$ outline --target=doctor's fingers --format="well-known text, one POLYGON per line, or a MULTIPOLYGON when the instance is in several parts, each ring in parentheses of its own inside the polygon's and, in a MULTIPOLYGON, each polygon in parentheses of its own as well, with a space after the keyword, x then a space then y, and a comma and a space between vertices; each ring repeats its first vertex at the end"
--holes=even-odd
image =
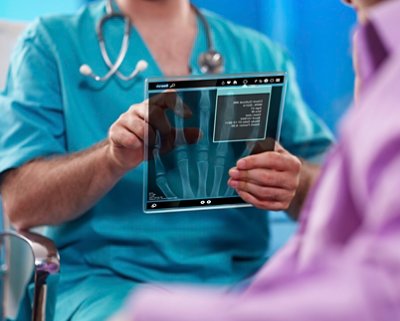
POLYGON ((296 192, 292 189, 286 189, 278 187, 273 187, 261 185, 252 182, 242 181, 235 180, 231 178, 228 182, 229 186, 235 189, 239 192, 246 192, 261 200, 278 201, 286 201, 291 200, 294 196, 296 192))
POLYGON ((126 117, 128 122, 132 122, 135 120, 131 118, 138 118, 143 120, 149 124, 154 130, 159 132, 162 137, 167 136, 171 134, 171 125, 169 120, 166 114, 166 110, 158 106, 151 105, 147 99, 143 103, 132 105, 128 111, 124 114, 122 116, 126 117))
POLYGON ((282 210, 286 210, 288 209, 293 198, 294 197, 280 200, 276 198, 274 199, 273 197, 269 198, 260 198, 255 195, 243 190, 237 190, 238 193, 241 198, 246 202, 260 209, 276 211, 282 210))
POLYGON ((236 190, 240 197, 245 201, 259 208, 270 210, 283 210, 287 209, 290 205, 295 195, 295 190, 289 190, 280 188, 272 187, 267 187, 248 182, 238 181, 231 179, 228 181, 228 185, 236 190))
POLYGON ((252 155, 246 157, 238 160, 237 164, 237 168, 243 170, 249 170, 253 169, 262 168, 274 170, 278 171, 293 172, 295 173, 300 172, 302 164, 300 160, 296 156, 292 155, 286 151, 270 151, 252 155))
POLYGON ((230 178, 236 181, 243 183, 252 183, 259 186, 270 187, 274 187, 283 189, 288 190, 297 190, 300 180, 300 174, 287 171, 280 171, 265 169, 240 170, 236 167, 235 167, 229 170, 229 174, 230 178))
POLYGON ((126 113, 125 113, 112 125, 109 132, 110 138, 114 141, 119 142, 123 146, 131 148, 139 147, 139 144, 143 149, 143 144, 154 145, 155 141, 155 135, 154 130, 150 127, 146 121, 138 117, 135 117, 126 113))
POLYGON ((164 113, 166 109, 170 109, 177 115, 183 118, 188 118, 192 116, 192 112, 190 108, 185 104, 180 96, 173 90, 168 90, 164 92, 151 97, 149 100, 149 108, 150 116, 153 110, 161 109, 164 113))

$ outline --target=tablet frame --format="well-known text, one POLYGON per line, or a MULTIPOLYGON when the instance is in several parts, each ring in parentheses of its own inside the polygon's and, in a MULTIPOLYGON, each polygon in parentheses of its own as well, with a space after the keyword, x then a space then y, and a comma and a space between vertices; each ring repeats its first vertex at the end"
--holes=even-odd
MULTIPOLYGON (((176 86, 170 88, 173 84, 178 82, 203 81, 205 82, 210 81, 219 81, 236 80, 241 81, 245 79, 249 79, 253 80, 258 79, 275 78, 282 77, 284 81, 280 82, 282 87, 282 91, 276 127, 277 128, 274 141, 279 143, 287 89, 288 77, 288 72, 278 71, 276 72, 263 72, 236 74, 206 75, 200 75, 180 77, 150 77, 145 79, 145 96, 147 100, 151 92, 155 90, 161 91, 176 88, 176 86), (149 88, 151 84, 162 84, 165 86, 159 88, 150 90, 149 88)), ((252 207, 252 205, 244 202, 243 199, 240 203, 230 204, 216 204, 208 205, 207 202, 208 198, 196 198, 199 202, 198 206, 165 208, 159 209, 148 209, 148 204, 153 203, 148 200, 148 158, 149 152, 145 142, 144 151, 144 155, 145 157, 143 169, 143 211, 147 214, 165 214, 179 212, 184 212, 204 210, 209 210, 233 208, 252 207), (200 204, 201 200, 206 202, 204 204, 200 204)), ((187 87, 195 90, 205 87, 187 87)), ((177 200, 176 203, 180 203, 185 202, 182 200, 177 200)), ((248 86, 253 85, 248 82, 248 86)), ((267 120, 267 130, 269 124, 267 120)), ((147 139, 148 133, 146 133, 146 141, 147 139)), ((219 87, 217 84, 213 87, 219 87)), ((239 196, 234 197, 238 198, 239 196)))

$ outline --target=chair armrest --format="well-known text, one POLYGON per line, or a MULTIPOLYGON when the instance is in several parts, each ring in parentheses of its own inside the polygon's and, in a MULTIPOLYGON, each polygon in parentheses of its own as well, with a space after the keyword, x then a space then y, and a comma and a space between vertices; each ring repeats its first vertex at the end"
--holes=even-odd
POLYGON ((35 266, 35 270, 38 271, 46 272, 50 274, 55 274, 59 272, 60 268, 60 258, 56 247, 53 241, 46 237, 39 234, 27 231, 20 231, 16 232, 10 231, 6 231, 4 234, 13 235, 21 239, 27 243, 31 250, 34 258, 35 266))
POLYGON ((57 248, 51 240, 39 234, 26 231, 19 231, 17 232, 8 230, 1 233, 0 238, 9 237, 15 237, 25 242, 32 253, 34 261, 34 293, 32 317, 32 321, 38 321, 51 320, 54 315, 55 297, 55 289, 58 282, 60 267, 60 260, 57 248))

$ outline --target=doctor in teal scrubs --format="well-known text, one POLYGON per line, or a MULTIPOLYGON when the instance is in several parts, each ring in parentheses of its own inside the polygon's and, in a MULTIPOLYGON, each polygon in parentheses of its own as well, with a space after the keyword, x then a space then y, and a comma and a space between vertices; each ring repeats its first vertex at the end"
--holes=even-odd
MULTIPOLYGON (((143 134, 147 125, 143 115, 146 105, 144 94, 144 81, 146 77, 201 74, 197 58, 208 49, 205 25, 187 0, 117 0, 111 4, 115 11, 124 13, 132 22, 127 55, 119 71, 128 75, 140 59, 147 61, 148 67, 131 80, 124 81, 115 76, 102 83, 79 73, 80 66, 87 63, 96 73, 103 75, 109 70, 102 57, 96 35, 96 25, 106 13, 106 3, 102 1, 90 5, 74 15, 52 16, 38 19, 28 28, 14 51, 6 87, 0 97, 0 156, 1 190, 5 212, 18 229, 47 225, 46 234, 55 241, 60 252, 62 268, 57 298, 56 320, 104 320, 119 308, 128 292, 138 284, 152 282, 176 282, 233 285, 252 276, 265 262, 269 243, 268 210, 287 210, 295 217, 309 186, 318 172, 317 163, 332 142, 332 136, 325 126, 305 104, 300 94, 291 62, 283 51, 263 35, 232 23, 208 11, 201 11, 209 25, 216 49, 224 58, 225 73, 285 71, 290 75, 283 119, 280 147, 274 152, 265 153, 242 160, 231 171, 229 185, 237 189, 244 200, 253 203, 254 207, 199 212, 146 215, 142 209, 142 186, 143 134)), ((113 62, 117 58, 123 36, 124 19, 108 20, 103 29, 106 48, 113 62)))

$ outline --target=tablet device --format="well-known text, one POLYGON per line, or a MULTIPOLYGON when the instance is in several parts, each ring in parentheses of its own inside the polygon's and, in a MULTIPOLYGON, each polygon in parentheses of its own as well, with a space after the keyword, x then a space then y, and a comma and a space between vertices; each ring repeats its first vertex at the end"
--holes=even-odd
POLYGON ((144 213, 165 213, 169 212, 251 206, 243 201, 234 190, 227 185, 229 169, 235 166, 238 160, 251 154, 273 150, 275 142, 279 140, 280 129, 285 96, 287 75, 283 72, 230 75, 221 75, 217 77, 204 76, 185 78, 150 78, 146 80, 146 96, 149 102, 146 118, 149 124, 149 129, 146 133, 145 146, 144 179, 144 213))

